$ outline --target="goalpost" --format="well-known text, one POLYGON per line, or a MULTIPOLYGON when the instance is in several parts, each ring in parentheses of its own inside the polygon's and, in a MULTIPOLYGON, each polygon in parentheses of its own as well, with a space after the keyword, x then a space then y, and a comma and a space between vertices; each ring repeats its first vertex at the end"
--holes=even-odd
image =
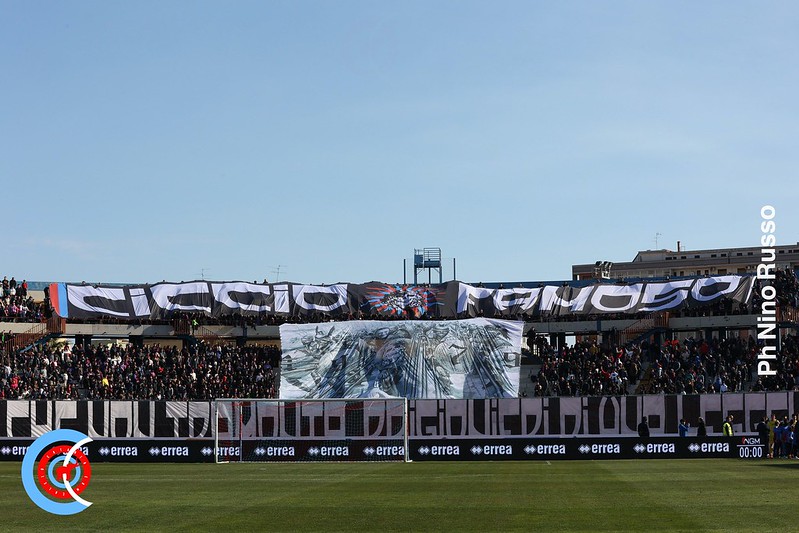
POLYGON ((215 401, 215 462, 301 462, 356 461, 380 462, 385 461, 408 461, 408 446, 407 401, 403 398, 351 398, 347 399, 219 399, 215 401))

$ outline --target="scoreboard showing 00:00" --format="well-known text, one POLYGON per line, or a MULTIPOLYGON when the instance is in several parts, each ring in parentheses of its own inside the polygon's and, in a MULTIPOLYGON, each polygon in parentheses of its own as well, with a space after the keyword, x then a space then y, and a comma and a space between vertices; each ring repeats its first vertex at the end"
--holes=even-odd
POLYGON ((738 446, 738 456, 743 459, 762 459, 765 454, 765 445, 761 444, 759 437, 744 437, 738 446))

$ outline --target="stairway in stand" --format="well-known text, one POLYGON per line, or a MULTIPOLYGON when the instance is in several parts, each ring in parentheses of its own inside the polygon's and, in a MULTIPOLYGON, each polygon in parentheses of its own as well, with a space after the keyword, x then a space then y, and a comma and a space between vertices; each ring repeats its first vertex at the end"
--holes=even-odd
POLYGON ((54 317, 42 322, 34 323, 25 331, 21 333, 11 334, 6 333, 1 344, 6 353, 11 353, 17 351, 26 351, 52 338, 59 336, 64 333, 66 326, 66 320, 59 317, 54 317))
POLYGON ((663 331, 668 329, 669 321, 669 312, 658 312, 638 320, 618 333, 620 344, 625 345, 630 342, 637 342, 646 338, 658 331, 663 331))

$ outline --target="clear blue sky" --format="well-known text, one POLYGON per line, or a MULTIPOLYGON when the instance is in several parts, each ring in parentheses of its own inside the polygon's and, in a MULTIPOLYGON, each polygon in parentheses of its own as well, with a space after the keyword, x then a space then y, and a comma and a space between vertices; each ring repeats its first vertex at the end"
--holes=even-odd
POLYGON ((568 279, 572 263, 630 260, 641 248, 670 247, 680 240, 690 249, 759 245, 759 208, 767 202, 776 206, 779 244, 799 242, 799 97, 799 2, 487 2, 113 1, 37 2, 0 0, 0 130, 1 274, 42 281, 153 282, 164 279, 273 280, 280 265, 280 278, 307 283, 402 281, 402 262, 416 247, 441 246, 446 262, 458 258, 458 278, 467 281, 568 279))

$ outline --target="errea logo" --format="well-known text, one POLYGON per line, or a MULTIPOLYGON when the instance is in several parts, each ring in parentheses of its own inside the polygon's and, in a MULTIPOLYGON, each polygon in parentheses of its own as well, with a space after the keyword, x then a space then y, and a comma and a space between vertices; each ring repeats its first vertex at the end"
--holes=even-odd
POLYGON ((485 446, 474 445, 470 450, 473 455, 512 455, 513 451, 511 445, 483 445, 485 446))
POLYGON ((648 444, 637 443, 633 448, 635 452, 641 454, 643 453, 652 454, 675 453, 676 448, 674 443, 646 443, 648 444))
POLYGON ((728 442, 704 442, 700 444, 698 443, 693 443, 688 446, 689 451, 693 453, 726 453, 730 451, 730 446, 728 442))
MULTIPOLYGON (((541 444, 539 445, 529 445, 524 447, 524 452, 529 455, 561 455, 566 454, 566 448, 565 444, 541 444)), ((590 447, 586 447, 586 451, 579 450, 583 453, 590 451, 590 447)))
POLYGON ((448 446, 421 446, 418 450, 419 454, 423 456, 431 455, 434 456, 460 456, 460 447, 456 445, 450 445, 448 446))
POLYGON ((579 446, 578 451, 584 454, 621 454, 621 448, 620 444, 616 443, 612 443, 610 444, 594 444, 590 445, 586 444, 579 446))

